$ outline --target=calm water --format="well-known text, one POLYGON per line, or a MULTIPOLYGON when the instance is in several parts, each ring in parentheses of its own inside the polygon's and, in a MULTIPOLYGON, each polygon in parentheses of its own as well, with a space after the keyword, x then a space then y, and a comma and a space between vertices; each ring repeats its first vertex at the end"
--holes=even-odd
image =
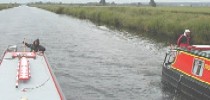
POLYGON ((39 38, 42 45, 43 45, 47 48, 46 54, 65 95, 68 100, 172 100, 173 96, 174 95, 167 92, 163 92, 161 86, 161 64, 163 60, 165 49, 160 49, 161 47, 154 43, 145 39, 120 32, 110 30, 102 26, 96 26, 88 21, 77 19, 63 15, 59 15, 43 10, 37 8, 23 6, 1 11, 0 12, 0 33, 1 37, 0 50, 2 53, 8 44, 21 44, 21 43, 25 37, 27 42, 31 42, 37 38, 39 38))

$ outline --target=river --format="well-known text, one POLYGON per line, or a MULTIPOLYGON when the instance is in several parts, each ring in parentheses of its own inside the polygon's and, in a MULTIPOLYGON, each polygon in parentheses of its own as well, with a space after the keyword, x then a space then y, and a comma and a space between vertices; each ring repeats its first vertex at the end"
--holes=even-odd
POLYGON ((46 54, 61 87, 67 99, 68 100, 170 100, 174 97, 172 93, 162 91, 161 80, 161 66, 164 56, 165 48, 162 48, 160 45, 145 38, 131 35, 125 32, 121 32, 114 30, 110 30, 104 26, 97 26, 86 20, 81 20, 71 17, 63 15, 58 15, 38 8, 22 6, 0 11, 0 32, 1 36, 0 51, 4 51, 8 44, 21 44, 24 38, 29 43, 38 38, 40 39, 41 44, 47 48, 46 54))

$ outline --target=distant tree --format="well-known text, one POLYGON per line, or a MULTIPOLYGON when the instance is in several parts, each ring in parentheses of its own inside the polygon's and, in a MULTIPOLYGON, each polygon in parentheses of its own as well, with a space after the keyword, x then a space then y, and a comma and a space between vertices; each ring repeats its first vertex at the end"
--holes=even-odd
POLYGON ((140 6, 143 4, 140 2, 138 2, 137 5, 140 6))
POLYGON ((112 3, 111 1, 111 5, 115 5, 117 4, 113 1, 112 3))
POLYGON ((153 7, 156 7, 156 4, 154 0, 150 0, 149 5, 153 7))
POLYGON ((103 5, 107 4, 106 3, 106 1, 104 0, 100 0, 100 2, 99 3, 103 5))
POLYGON ((43 4, 43 2, 41 1, 37 2, 34 3, 36 4, 43 4))

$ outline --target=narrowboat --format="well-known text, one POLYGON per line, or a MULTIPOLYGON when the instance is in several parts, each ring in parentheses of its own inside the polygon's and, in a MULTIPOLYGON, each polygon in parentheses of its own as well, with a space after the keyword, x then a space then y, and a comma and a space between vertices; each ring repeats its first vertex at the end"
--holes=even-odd
POLYGON ((66 100, 64 95, 49 64, 47 58, 43 52, 31 52, 23 50, 19 50, 17 46, 13 45, 14 46, 9 46, 4 52, 0 60, 0 99, 3 100, 66 100))
POLYGON ((196 100, 210 100, 210 45, 192 45, 194 46, 190 46, 187 48, 176 48, 168 50, 165 57, 162 68, 162 82, 164 86, 168 85, 172 86, 175 90, 192 98, 196 100))

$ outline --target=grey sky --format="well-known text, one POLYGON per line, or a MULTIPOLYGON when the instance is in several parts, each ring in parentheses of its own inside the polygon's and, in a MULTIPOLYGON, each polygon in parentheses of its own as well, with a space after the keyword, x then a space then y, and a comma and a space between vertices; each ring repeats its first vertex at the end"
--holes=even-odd
MULTIPOLYGON (((20 3, 25 2, 34 2, 41 1, 46 2, 50 1, 53 2, 58 2, 62 1, 60 2, 75 3, 80 3, 93 2, 97 2, 101 0, 0 0, 0 2, 22 2, 20 3)), ((155 0, 155 2, 209 2, 209 0, 155 0)), ((124 3, 139 2, 148 2, 151 0, 106 0, 106 2, 111 2, 120 3, 124 3)))

